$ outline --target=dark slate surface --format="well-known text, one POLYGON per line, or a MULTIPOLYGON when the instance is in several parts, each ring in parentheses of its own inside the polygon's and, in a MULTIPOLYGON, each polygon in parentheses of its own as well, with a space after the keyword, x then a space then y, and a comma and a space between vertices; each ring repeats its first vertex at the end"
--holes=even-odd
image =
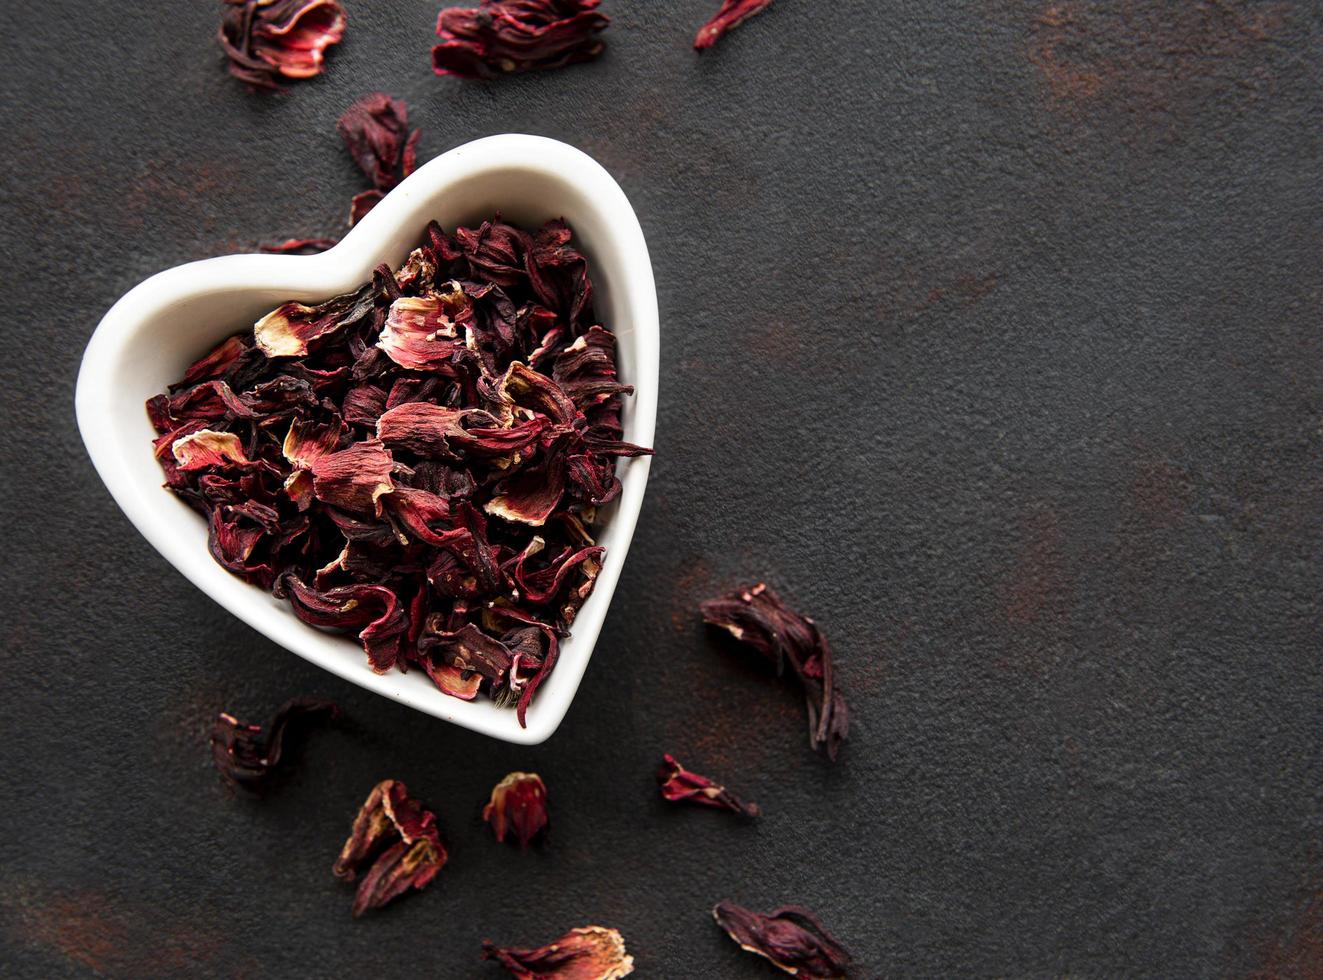
POLYGON ((211 3, 80 3, 0 4, 5 357, 0 358, 5 681, 0 686, 0 972, 16 976, 497 976, 476 959, 481 938, 538 942, 590 920, 622 928, 644 977, 772 976, 722 937, 707 915, 716 899, 812 905, 857 954, 860 976, 1323 975, 1323 670, 1319 662, 1323 479, 1323 19, 1314 3, 1052 4, 780 0, 700 60, 687 43, 716 0, 612 1, 608 54, 593 65, 488 85, 432 77, 427 62, 436 3, 347 0, 352 27, 326 75, 277 98, 252 96, 221 74, 211 3), (584 147, 621 180, 652 244, 664 322, 658 457, 637 538, 588 676, 562 731, 546 746, 521 750, 455 729, 327 676, 228 617, 149 549, 114 506, 86 460, 72 418, 73 383, 82 348, 100 316, 128 287, 161 268, 293 235, 336 234, 358 179, 332 128, 352 98, 379 87, 408 99, 428 156, 494 131, 543 133, 584 147), (808 752, 798 701, 696 622, 701 597, 763 575, 820 621, 834 642, 857 727, 834 770, 808 752), (437 809, 454 856, 438 885, 360 923, 329 869, 356 806, 377 778, 400 777, 437 809), (311 739, 294 782, 261 806, 226 794, 207 761, 207 718, 223 706, 254 718, 300 692, 339 698, 354 724, 311 739), (541 771, 554 795, 554 842, 528 857, 489 842, 477 811, 489 787, 512 767, 541 771), (766 809, 757 827, 661 805, 650 772, 664 750, 727 779, 766 809))

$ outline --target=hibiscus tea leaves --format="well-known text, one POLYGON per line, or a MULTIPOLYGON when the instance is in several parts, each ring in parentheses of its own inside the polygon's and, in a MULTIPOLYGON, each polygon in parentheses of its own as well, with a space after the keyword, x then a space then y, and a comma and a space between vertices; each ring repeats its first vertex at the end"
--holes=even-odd
POLYGON ((713 909, 715 922, 743 949, 765 958, 784 972, 798 977, 839 978, 847 976, 852 962, 852 956, 828 931, 812 912, 802 906, 786 905, 765 914, 756 912, 729 901, 722 901, 713 909))
POLYGON ((436 877, 448 859, 448 853, 440 839, 434 815, 409 795, 403 781, 386 779, 375 786, 355 817, 351 832, 333 867, 333 873, 342 880, 358 885, 351 911, 355 919, 370 910, 380 908, 409 891, 422 889, 436 877))
POLYGON ((529 948, 498 946, 489 940, 484 940, 482 958, 498 963, 519 980, 618 980, 631 974, 634 968, 633 957, 627 952, 623 936, 616 929, 591 925, 573 929, 544 946, 529 948))
POLYGON ((289 742, 302 730, 317 724, 339 721, 341 709, 333 701, 310 698, 295 698, 282 705, 264 726, 242 722, 231 714, 222 712, 213 723, 210 739, 214 763, 222 779, 231 786, 258 795, 266 794, 279 780, 288 757, 289 742))
POLYGON ((326 50, 343 38, 347 20, 344 10, 336 0, 226 0, 218 40, 226 55, 230 74, 255 89, 282 90, 282 82, 313 77, 322 72, 326 50))
POLYGON ((666 754, 656 773, 656 777, 662 797, 669 802, 681 802, 727 810, 748 819, 754 819, 762 814, 757 804, 745 801, 708 777, 688 770, 672 755, 666 754))
MULTIPOLYGON (((212 558, 237 576, 289 602, 294 614, 313 627, 343 632, 360 643, 372 671, 417 670, 450 696, 468 701, 481 695, 513 707, 521 724, 557 661, 560 645, 594 586, 606 554, 593 538, 596 509, 620 493, 617 460, 651 451, 621 441, 620 411, 631 390, 617 377, 614 336, 595 318, 588 266, 564 221, 526 230, 498 219, 448 232, 433 224, 398 270, 382 266, 358 289, 316 302, 286 302, 198 358, 171 388, 146 404, 166 485, 207 520, 212 558)), ((366 171, 390 174, 408 156, 404 117, 390 107, 392 123, 362 122, 354 139, 366 171)))
POLYGON ((833 762, 849 729, 849 712, 844 697, 836 685, 832 656, 828 642, 813 620, 792 610, 763 582, 701 603, 700 608, 704 621, 725 631, 758 654, 781 676, 792 678, 800 687, 805 697, 810 745, 833 762))
POLYGON ((611 22, 599 9, 600 0, 482 0, 476 7, 452 7, 441 10, 435 31, 442 42, 433 48, 433 66, 436 74, 472 79, 488 79, 510 74, 557 68, 596 58, 605 47, 599 35, 611 22))
POLYGON ((699 29, 694 41, 694 49, 701 52, 715 45, 726 33, 769 6, 772 0, 722 0, 721 8, 699 29))

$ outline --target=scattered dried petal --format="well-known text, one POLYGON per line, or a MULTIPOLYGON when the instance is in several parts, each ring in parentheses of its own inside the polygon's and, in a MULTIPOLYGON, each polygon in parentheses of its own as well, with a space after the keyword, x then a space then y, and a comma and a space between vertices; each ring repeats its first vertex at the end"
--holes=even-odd
POLYGON ((798 976, 818 978, 839 978, 847 975, 852 959, 850 955, 809 910, 800 906, 789 905, 780 907, 764 915, 724 900, 713 909, 714 919, 741 948, 765 958, 787 973, 798 976))
POLYGON ((756 804, 745 802, 722 786, 704 776, 687 770, 670 754, 666 754, 657 772, 657 779, 664 799, 674 802, 687 802, 724 809, 749 818, 756 818, 762 813, 756 804))
POLYGON ((312 77, 322 72, 325 50, 342 39, 346 24, 345 12, 335 0, 226 0, 227 8, 219 33, 219 41, 229 60, 229 71, 234 77, 260 88, 279 89, 279 78, 297 79, 312 77))
POLYGON ((511 772, 493 788, 490 800, 484 807, 483 818, 490 824, 498 843, 504 842, 508 830, 519 843, 521 850, 526 850, 529 843, 549 828, 548 801, 545 784, 536 773, 511 772))
POLYGON ((312 237, 310 238, 291 238, 279 243, 264 243, 259 246, 261 252, 279 254, 316 254, 330 249, 339 243, 339 239, 324 237, 312 237))
POLYGON ((376 189, 383 191, 391 189, 400 180, 397 171, 401 163, 404 146, 409 137, 407 105, 401 100, 394 99, 382 92, 373 92, 358 99, 337 120, 337 130, 354 160, 376 189))
POLYGON ((616 929, 591 925, 574 929, 545 946, 531 949, 498 947, 489 940, 483 941, 483 958, 497 961, 519 980, 619 980, 633 972, 633 957, 627 953, 623 937, 616 929))
POLYGON ((351 912, 357 918, 370 909, 379 908, 411 889, 420 890, 433 880, 447 861, 448 854, 439 837, 434 815, 409 796, 404 783, 388 779, 376 785, 356 816, 352 830, 332 870, 337 877, 352 883, 362 875, 351 912))
POLYGON ((322 719, 337 720, 341 711, 333 702, 308 698, 297 698, 287 702, 278 709, 265 727, 241 722, 228 713, 221 713, 212 728, 211 741, 214 763, 222 778, 229 784, 259 794, 271 787, 281 764, 285 740, 291 728, 322 719))
POLYGON ((780 674, 788 663, 805 694, 808 717, 810 745, 834 761, 840 744, 848 734, 849 716, 844 698, 835 685, 831 653, 827 640, 812 620, 789 609, 775 593, 763 583, 700 604, 703 617, 707 623, 720 627, 761 654, 780 674))
POLYGON ((452 7, 440 11, 436 32, 443 42, 432 49, 435 73, 473 79, 495 78, 501 75, 562 67, 598 57, 605 45, 597 35, 610 24, 609 18, 597 10, 600 0, 482 0, 477 8, 452 7))
POLYGON ((729 31, 754 15, 760 12, 770 5, 771 0, 723 0, 720 10, 698 31, 694 43, 694 49, 700 51, 710 48, 729 31))

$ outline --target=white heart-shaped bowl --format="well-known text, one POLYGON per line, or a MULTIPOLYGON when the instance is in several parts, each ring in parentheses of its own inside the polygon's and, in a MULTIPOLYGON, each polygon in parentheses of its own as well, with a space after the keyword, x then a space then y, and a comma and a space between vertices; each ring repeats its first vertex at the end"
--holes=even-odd
POLYGON ((536 744, 548 738, 560 724, 580 683, 608 609, 640 511, 649 469, 648 456, 620 462, 621 495, 600 516, 598 541, 607 551, 594 591, 577 616, 555 669, 538 691, 521 729, 514 712, 484 700, 463 701, 439 692, 422 671, 373 673, 358 642, 301 624, 287 604, 229 574, 209 556, 205 521, 164 487, 143 402, 180 377, 189 364, 227 336, 286 300, 316 302, 359 286, 382 261, 395 268, 421 240, 427 221, 435 219, 447 228, 477 223, 499 211, 506 219, 530 227, 559 216, 567 220, 589 262, 597 317, 617 336, 620 379, 635 386, 635 395, 624 399, 624 439, 645 446, 653 443, 658 388, 659 328, 654 278, 642 229, 622 189, 595 160, 568 145, 546 138, 508 133, 475 141, 440 155, 403 181, 333 248, 318 255, 233 255, 190 263, 155 275, 130 291, 109 310, 91 338, 81 364, 76 393, 77 422, 94 465, 119 506, 153 546, 201 590, 270 639, 336 675, 439 718, 513 743, 536 744))

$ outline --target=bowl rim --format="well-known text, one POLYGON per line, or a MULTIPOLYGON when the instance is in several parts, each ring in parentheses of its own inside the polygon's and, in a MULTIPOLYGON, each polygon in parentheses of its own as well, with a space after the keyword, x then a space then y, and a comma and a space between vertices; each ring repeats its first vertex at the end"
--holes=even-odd
POLYGON ((376 675, 362 659, 328 655, 327 640, 344 641, 300 622, 271 596, 229 574, 203 549, 171 535, 155 515, 163 496, 176 500, 156 479, 144 482, 137 466, 116 448, 113 369, 147 326, 178 303, 212 293, 237 293, 274 289, 332 295, 365 281, 407 221, 415 221, 420 198, 430 201, 461 182, 503 171, 518 170, 564 182, 598 209, 623 280, 612 285, 628 314, 636 352, 630 367, 635 393, 631 400, 626 438, 650 446, 655 434, 659 355, 659 318, 653 272, 641 225, 622 188, 598 162, 579 149, 547 137, 508 133, 478 139, 449 150, 419 167, 330 249, 314 255, 238 254, 194 261, 159 272, 126 292, 106 313, 89 340, 80 365, 75 394, 76 423, 96 471, 129 521, 177 570, 236 617, 285 648, 337 676, 446 721, 510 742, 532 745, 547 740, 559 726, 573 700, 591 657, 636 527, 650 466, 650 456, 627 459, 617 470, 623 487, 608 527, 613 538, 591 597, 580 611, 554 671, 527 712, 527 727, 520 727, 514 712, 483 701, 464 702, 433 688, 400 683, 407 676, 397 671, 376 675))

